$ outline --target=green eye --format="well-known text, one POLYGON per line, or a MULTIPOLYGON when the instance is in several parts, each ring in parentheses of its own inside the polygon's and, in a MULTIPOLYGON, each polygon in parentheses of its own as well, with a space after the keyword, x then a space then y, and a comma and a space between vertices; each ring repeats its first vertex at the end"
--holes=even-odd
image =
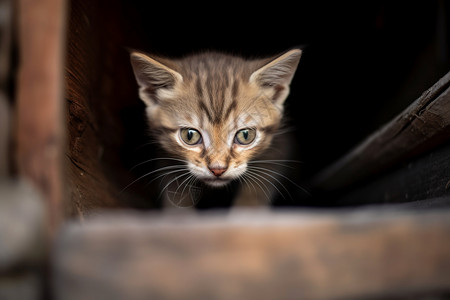
POLYGON ((235 142, 242 145, 247 145, 253 142, 256 136, 256 130, 251 128, 247 128, 245 129, 239 130, 236 134, 235 138, 235 142))
POLYGON ((189 145, 193 145, 200 144, 202 141, 202 137, 200 133, 200 132, 195 129, 191 128, 184 128, 180 130, 180 134, 181 138, 185 143, 189 145))

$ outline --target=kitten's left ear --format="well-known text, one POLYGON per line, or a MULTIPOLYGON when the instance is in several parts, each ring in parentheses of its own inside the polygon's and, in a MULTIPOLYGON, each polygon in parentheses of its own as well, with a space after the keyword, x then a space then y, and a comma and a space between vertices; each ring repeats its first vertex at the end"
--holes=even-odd
POLYGON ((273 88, 274 90, 273 100, 276 105, 282 105, 289 93, 289 87, 297 67, 303 51, 299 49, 293 49, 271 60, 252 73, 250 77, 250 82, 255 82, 264 88, 273 88))
POLYGON ((141 99, 149 106, 159 103, 158 92, 164 89, 169 90, 173 88, 177 82, 182 82, 182 76, 177 72, 168 66, 167 62, 163 64, 163 60, 154 58, 142 53, 134 51, 130 56, 131 62, 135 76, 139 86, 139 94, 141 99))

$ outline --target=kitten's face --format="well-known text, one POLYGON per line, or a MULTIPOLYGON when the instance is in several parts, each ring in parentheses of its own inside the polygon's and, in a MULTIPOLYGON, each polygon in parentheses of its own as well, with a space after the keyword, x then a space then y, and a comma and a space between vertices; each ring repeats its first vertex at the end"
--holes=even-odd
POLYGON ((132 53, 131 60, 140 89, 140 97, 147 105, 147 115, 151 128, 163 147, 172 154, 186 161, 190 172, 209 186, 223 186, 242 175, 247 170, 247 162, 267 148, 271 143, 273 135, 280 124, 283 108, 283 103, 289 92, 289 85, 301 55, 301 50, 295 49, 273 59, 249 61, 236 57, 213 53, 208 53, 174 61, 155 58, 136 52, 132 53))

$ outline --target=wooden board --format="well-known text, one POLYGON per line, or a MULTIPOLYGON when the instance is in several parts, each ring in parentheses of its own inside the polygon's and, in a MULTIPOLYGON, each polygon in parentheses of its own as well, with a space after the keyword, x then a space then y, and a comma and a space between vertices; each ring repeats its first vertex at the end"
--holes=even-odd
POLYGON ((204 215, 184 214, 162 215, 129 213, 106 215, 89 221, 82 225, 70 224, 61 232, 55 250, 53 281, 56 298, 64 300, 85 299, 181 299, 186 300, 263 299, 386 299, 390 297, 450 292, 450 211, 395 211, 373 209, 369 210, 331 212, 277 212, 250 210, 204 215))
POLYGON ((21 0, 17 2, 18 24, 18 46, 20 50, 18 73, 16 107, 17 111, 16 128, 16 157, 18 173, 32 182, 44 196, 47 201, 50 221, 50 232, 55 232, 63 217, 62 211, 64 194, 63 189, 64 176, 63 165, 63 149, 65 141, 65 132, 63 122, 64 103, 63 98, 63 77, 64 37, 66 1, 52 0, 35 1, 31 0, 21 0))
POLYGON ((421 96, 404 111, 395 118, 365 140, 358 146, 341 159, 320 173, 312 180, 312 184, 315 189, 325 191, 332 191, 348 187, 372 177, 417 155, 425 152, 447 141, 450 137, 450 73, 448 73, 428 90, 424 92, 421 96))
MULTIPOLYGON (((137 88, 129 60, 129 54, 126 48, 134 45, 132 41, 137 39, 137 30, 131 30, 134 21, 132 9, 119 0, 101 1, 79 0, 70 2, 69 26, 67 32, 67 61, 65 78, 66 98, 68 109, 67 117, 68 143, 66 154, 68 169, 68 180, 67 191, 69 200, 66 206, 66 211, 68 215, 82 218, 93 210, 101 208, 128 207, 133 205, 133 198, 119 191, 132 181, 131 172, 125 168, 121 158, 127 135, 133 135, 132 131, 124 132, 127 125, 123 117, 129 106, 134 103, 140 104, 137 94, 137 88)), ((145 113, 143 108, 139 113, 145 113)))
POLYGON ((397 169, 358 187, 348 191, 335 202, 340 206, 345 205, 358 205, 374 203, 391 203, 408 202, 440 197, 447 197, 449 201, 447 206, 450 207, 450 143, 443 146, 403 165, 397 169))

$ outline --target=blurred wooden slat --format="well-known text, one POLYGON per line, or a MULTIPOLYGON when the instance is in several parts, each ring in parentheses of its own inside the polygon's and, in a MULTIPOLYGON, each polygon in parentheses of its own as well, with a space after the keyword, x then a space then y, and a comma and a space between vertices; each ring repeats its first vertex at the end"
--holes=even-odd
POLYGON ((341 159, 317 175, 313 180, 313 185, 316 190, 330 191, 343 189, 406 161, 412 157, 430 150, 434 147, 447 141, 450 137, 450 73, 448 73, 424 93, 404 111, 395 118, 365 140, 341 159))
POLYGON ((16 157, 18 170, 20 175, 30 180, 44 196, 48 202, 50 222, 50 231, 54 231, 62 218, 63 180, 62 159, 65 131, 63 123, 64 112, 63 89, 63 67, 66 0, 19 0, 17 3, 19 62, 16 106, 17 110, 16 157))
POLYGON ((396 211, 369 209, 351 212, 345 211, 328 213, 235 211, 229 214, 191 215, 111 214, 91 220, 82 225, 70 224, 60 234, 55 253, 53 281, 57 299, 71 300, 80 299, 181 299, 186 300, 263 299, 373 299, 450 291, 450 211, 396 211))

